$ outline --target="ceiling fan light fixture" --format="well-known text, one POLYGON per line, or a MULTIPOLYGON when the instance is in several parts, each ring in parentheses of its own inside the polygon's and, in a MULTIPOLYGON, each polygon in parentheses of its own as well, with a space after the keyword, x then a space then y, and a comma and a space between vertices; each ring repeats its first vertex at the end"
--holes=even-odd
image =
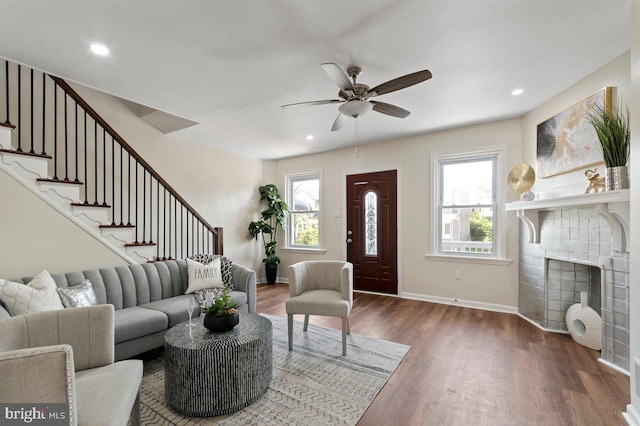
POLYGON ((352 100, 345 103, 339 107, 339 111, 344 115, 356 118, 367 113, 373 109, 374 105, 370 102, 359 100, 352 100))

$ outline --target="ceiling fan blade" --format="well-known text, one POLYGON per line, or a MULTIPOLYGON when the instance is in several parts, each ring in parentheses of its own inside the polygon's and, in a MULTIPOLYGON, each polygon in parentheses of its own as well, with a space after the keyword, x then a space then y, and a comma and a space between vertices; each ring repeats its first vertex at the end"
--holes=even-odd
POLYGON ((311 106, 327 104, 338 103, 342 103, 345 101, 338 99, 332 99, 330 100, 322 100, 305 102, 295 103, 283 105, 280 107, 284 108, 287 108, 305 106, 311 106))
POLYGON ((432 73, 428 70, 424 70, 405 75, 381 84, 373 88, 368 91, 368 97, 381 95, 409 87, 432 78, 432 73))
POLYGON ((404 109, 394 105, 382 102, 376 101, 368 101, 374 104, 373 110, 387 115, 400 118, 404 118, 410 115, 410 111, 404 109))
POLYGON ((349 89, 354 90, 352 81, 344 71, 337 64, 333 63, 323 63, 322 66, 325 71, 329 77, 340 89, 345 90, 349 89))
POLYGON ((332 126, 331 131, 336 131, 341 129, 344 125, 348 119, 349 118, 341 113, 339 113, 337 117, 332 126))

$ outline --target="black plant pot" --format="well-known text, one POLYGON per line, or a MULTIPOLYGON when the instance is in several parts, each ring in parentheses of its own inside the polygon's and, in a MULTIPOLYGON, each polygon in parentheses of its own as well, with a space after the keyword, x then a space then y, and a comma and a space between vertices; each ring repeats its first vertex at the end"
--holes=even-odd
POLYGON ((203 323, 206 328, 215 333, 225 332, 230 330, 234 328, 239 322, 239 314, 235 312, 235 314, 223 316, 205 315, 203 323))
POLYGON ((272 285, 276 283, 277 275, 277 271, 278 267, 277 266, 273 267, 271 267, 265 264, 265 268, 267 280, 267 285, 272 285))

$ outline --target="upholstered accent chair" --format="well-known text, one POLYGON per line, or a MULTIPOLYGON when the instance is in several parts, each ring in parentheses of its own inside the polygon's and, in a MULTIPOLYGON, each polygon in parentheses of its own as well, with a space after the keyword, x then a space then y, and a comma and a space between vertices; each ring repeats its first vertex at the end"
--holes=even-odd
POLYGON ((114 361, 114 305, 97 305, 88 307, 71 308, 27 314, 0 320, 0 400, 4 403, 69 404, 69 425, 126 425, 131 414, 132 425, 139 425, 139 390, 143 369, 142 360, 114 361))
POLYGON ((346 356, 346 337, 350 332, 348 319, 353 303, 353 266, 350 262, 338 261, 305 261, 289 266, 289 279, 290 297, 286 303, 286 310, 288 317, 288 339, 289 351, 293 351, 293 315, 298 314, 305 315, 303 331, 308 330, 309 315, 334 316, 342 318, 342 355, 346 356))

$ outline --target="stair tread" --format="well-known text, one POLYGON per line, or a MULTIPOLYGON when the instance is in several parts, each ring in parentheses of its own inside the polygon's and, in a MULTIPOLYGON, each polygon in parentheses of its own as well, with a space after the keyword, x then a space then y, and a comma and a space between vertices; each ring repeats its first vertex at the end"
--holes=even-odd
POLYGON ((156 243, 148 242, 145 242, 141 243, 129 243, 125 244, 125 247, 133 247, 150 246, 154 246, 158 245, 156 243))
POLYGON ((41 178, 39 178, 36 180, 40 182, 55 183, 67 184, 76 185, 83 185, 83 183, 79 181, 66 180, 62 179, 41 178))
POLYGON ((71 206, 81 207, 100 208, 111 208, 111 206, 106 204, 102 204, 84 203, 71 203, 71 206))
POLYGON ((137 226, 133 225, 115 224, 110 224, 106 225, 99 225, 99 228, 107 228, 105 229, 114 228, 134 228, 137 226))
POLYGON ((0 122, 0 126, 9 128, 14 129, 15 129, 16 126, 10 123, 6 122, 0 122))
POLYGON ((47 159, 52 159, 52 157, 48 155, 44 154, 40 154, 27 152, 23 151, 19 151, 11 149, 0 149, 0 152, 19 155, 23 155, 33 157, 35 157, 47 159))

